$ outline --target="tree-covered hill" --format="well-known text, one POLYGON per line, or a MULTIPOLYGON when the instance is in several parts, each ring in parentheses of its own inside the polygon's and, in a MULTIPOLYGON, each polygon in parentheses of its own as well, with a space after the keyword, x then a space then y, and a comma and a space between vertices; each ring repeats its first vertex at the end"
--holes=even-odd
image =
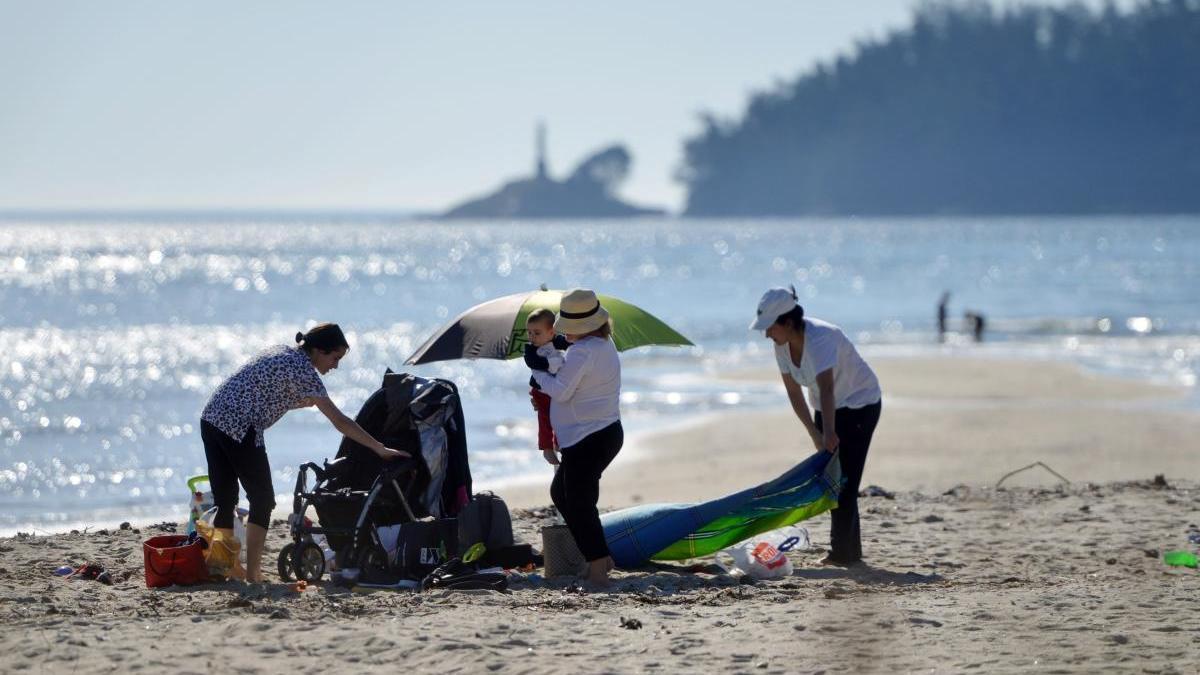
POLYGON ((1127 12, 1028 6, 1001 10, 982 2, 923 4, 911 26, 879 41, 859 45, 854 54, 820 66, 776 90, 755 95, 738 121, 705 117, 703 132, 687 141, 679 178, 688 187, 687 214, 705 216, 738 215, 954 213, 1163 213, 1200 211, 1200 0, 1150 0, 1127 12))

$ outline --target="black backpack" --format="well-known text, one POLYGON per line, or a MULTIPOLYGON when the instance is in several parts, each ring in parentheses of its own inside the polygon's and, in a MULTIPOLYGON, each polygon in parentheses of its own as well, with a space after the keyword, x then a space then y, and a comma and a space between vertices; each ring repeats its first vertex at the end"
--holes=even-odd
POLYGON ((459 550, 466 550, 476 543, 483 543, 488 551, 498 550, 514 544, 511 518, 507 506, 501 498, 490 492, 483 492, 473 496, 457 515, 458 525, 458 542, 459 550))

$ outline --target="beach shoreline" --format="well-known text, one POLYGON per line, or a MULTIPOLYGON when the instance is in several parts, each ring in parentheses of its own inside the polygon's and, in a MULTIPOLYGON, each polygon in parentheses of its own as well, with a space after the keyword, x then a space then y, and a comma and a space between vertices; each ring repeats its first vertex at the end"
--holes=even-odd
MULTIPOLYGON (((988 485, 1007 472, 1046 458, 1036 451, 1046 449, 1056 462, 1047 462, 1062 474, 1078 480, 1117 480, 1161 473, 1174 478, 1191 477, 1188 430, 1199 430, 1200 413, 1186 404, 1194 393, 1188 388, 1095 371, 1069 361, 987 356, 961 352, 872 358, 884 387, 884 413, 862 484, 878 483, 895 489, 942 490, 957 484, 988 485), (1115 434, 1121 426, 1113 420, 1147 416, 1155 430, 1149 436, 1174 450, 1150 473, 1121 473, 1122 466, 1095 472, 1092 458, 1062 452, 1074 426, 1089 429, 1088 437, 1096 440, 1098 427, 1115 434), (897 466, 897 451, 907 456, 917 453, 916 421, 926 428, 920 439, 949 435, 1015 449, 1013 461, 952 461, 953 469, 925 470, 929 456, 910 467, 897 466), (1013 426, 1029 412, 1056 431, 1055 442, 1027 447, 1003 427, 1013 426), (1045 408, 1065 410, 1071 418, 1057 421, 1045 408), (936 420, 918 413, 943 406, 936 420), (989 418, 988 411, 1007 420, 1002 423, 989 418), (920 476, 941 476, 921 481, 920 476)), ((722 475, 766 482, 803 458, 808 449, 775 370, 769 367, 747 367, 707 374, 731 385, 775 388, 778 404, 710 410, 676 416, 653 428, 631 423, 624 448, 603 482, 602 506, 614 508, 651 501, 695 501, 701 497, 657 483, 650 485, 636 474, 685 467, 689 448, 703 447, 699 455, 725 453, 707 440, 765 445, 764 436, 797 439, 788 452, 757 452, 750 463, 753 471, 733 470, 722 463, 722 475), (730 429, 748 430, 749 440, 725 432, 730 429)), ((549 504, 548 487, 554 470, 538 458, 537 470, 478 483, 475 489, 496 492, 514 509, 549 504)), ((44 535, 118 527, 123 521, 139 527, 170 520, 186 523, 187 513, 183 505, 159 513, 93 522, 79 520, 47 527, 8 527, 0 537, 25 532, 44 535)), ((714 486, 702 495, 708 499, 750 486, 720 478, 699 483, 714 486)), ((292 492, 278 492, 273 519, 285 519, 290 512, 292 492)), ((1128 452, 1149 451, 1152 443, 1128 444, 1128 452)), ((1046 485, 1051 475, 1042 471, 1042 479, 1030 484, 1046 485)), ((1100 444, 1115 452, 1111 438, 1100 444)), ((696 484, 684 476, 682 484, 696 484)))
MULTIPOLYGON (((507 591, 353 592, 324 582, 300 594, 279 583, 248 585, 235 582, 153 590, 143 584, 141 541, 176 524, 0 538, 5 564, 0 570, 0 647, 13 655, 0 670, 88 673, 140 668, 183 672, 327 668, 337 662, 363 672, 394 670, 398 663, 418 672, 680 671, 767 672, 1017 671, 1043 669, 1073 672, 1195 669, 1199 664, 1200 621, 1179 609, 1193 600, 1200 574, 1163 565, 1164 551, 1189 548, 1188 534, 1200 532, 1200 490, 1192 456, 1200 415, 1154 408, 1181 392, 1093 375, 1063 364, 941 360, 895 361, 874 361, 885 387, 884 416, 863 478, 888 490, 860 500, 865 564, 847 569, 818 566, 828 531, 827 514, 805 522, 815 546, 788 554, 796 570, 786 579, 751 584, 716 570, 704 560, 617 571, 611 593, 583 593, 568 579, 515 572, 507 591), (113 573, 113 586, 54 577, 57 565, 98 562, 113 573), (1036 457, 1073 480, 1067 485, 1041 470, 1025 472, 996 488, 998 476, 1036 457), (1119 434, 1133 419, 1145 428, 1142 434, 1119 434), (1146 449, 1172 443, 1177 447, 1154 454, 1146 449)), ((602 481, 601 507, 613 509, 645 502, 698 501, 767 481, 812 452, 785 402, 780 408, 708 415, 658 434, 636 435, 602 481)), ((541 548, 540 528, 554 521, 545 483, 495 487, 512 509, 515 538, 541 548)), ((265 560, 269 580, 287 531, 278 523, 270 529, 265 560)), ((757 369, 730 377, 769 380, 777 374, 757 369)))
MULTIPOLYGON (((1078 365, 1061 362, 929 357, 874 360, 884 390, 883 409, 862 484, 878 484, 892 489, 940 492, 959 484, 992 485, 1007 472, 1041 461, 1073 480, 1100 482, 1140 478, 1161 474, 1176 478, 1197 478, 1192 439, 1200 436, 1200 413, 1172 406, 1190 394, 1186 388, 1136 381, 1087 371, 1078 365), (1126 430, 1135 427, 1145 428, 1139 435, 1126 430)), ((736 370, 723 376, 731 382, 775 383, 780 405, 763 409, 711 412, 662 433, 648 431, 636 437, 636 452, 619 456, 602 481, 601 505, 614 508, 645 502, 688 502, 718 497, 774 478, 815 450, 788 404, 778 373, 769 368, 736 370)), ((514 506, 533 506, 546 502, 547 476, 544 487, 530 481, 505 486, 502 493, 514 506)), ((1057 482, 1049 473, 1014 476, 1017 484, 1043 486, 1057 482)))

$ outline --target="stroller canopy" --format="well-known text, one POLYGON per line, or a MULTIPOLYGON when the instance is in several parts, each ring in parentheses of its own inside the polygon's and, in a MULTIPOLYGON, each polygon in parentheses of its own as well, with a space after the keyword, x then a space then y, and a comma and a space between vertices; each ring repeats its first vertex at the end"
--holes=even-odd
MULTIPOLYGON (((385 374, 381 388, 369 397, 355 419, 361 427, 388 447, 405 451, 422 460, 423 468, 411 499, 413 508, 418 514, 445 517, 455 515, 472 494, 463 415, 456 386, 448 380, 424 378, 404 373, 394 373, 389 369, 385 374)), ((351 465, 346 475, 347 485, 354 489, 367 490, 382 470, 385 462, 372 451, 346 436, 342 442, 336 457, 348 459, 351 465)))

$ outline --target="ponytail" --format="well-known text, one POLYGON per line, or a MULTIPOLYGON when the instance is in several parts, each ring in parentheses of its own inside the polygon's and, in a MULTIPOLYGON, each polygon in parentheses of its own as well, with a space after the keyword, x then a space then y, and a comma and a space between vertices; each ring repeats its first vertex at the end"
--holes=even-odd
POLYGON ((321 323, 306 332, 296 332, 295 343, 306 352, 311 354, 313 350, 319 350, 326 353, 349 347, 348 343, 340 327, 334 323, 321 323))

